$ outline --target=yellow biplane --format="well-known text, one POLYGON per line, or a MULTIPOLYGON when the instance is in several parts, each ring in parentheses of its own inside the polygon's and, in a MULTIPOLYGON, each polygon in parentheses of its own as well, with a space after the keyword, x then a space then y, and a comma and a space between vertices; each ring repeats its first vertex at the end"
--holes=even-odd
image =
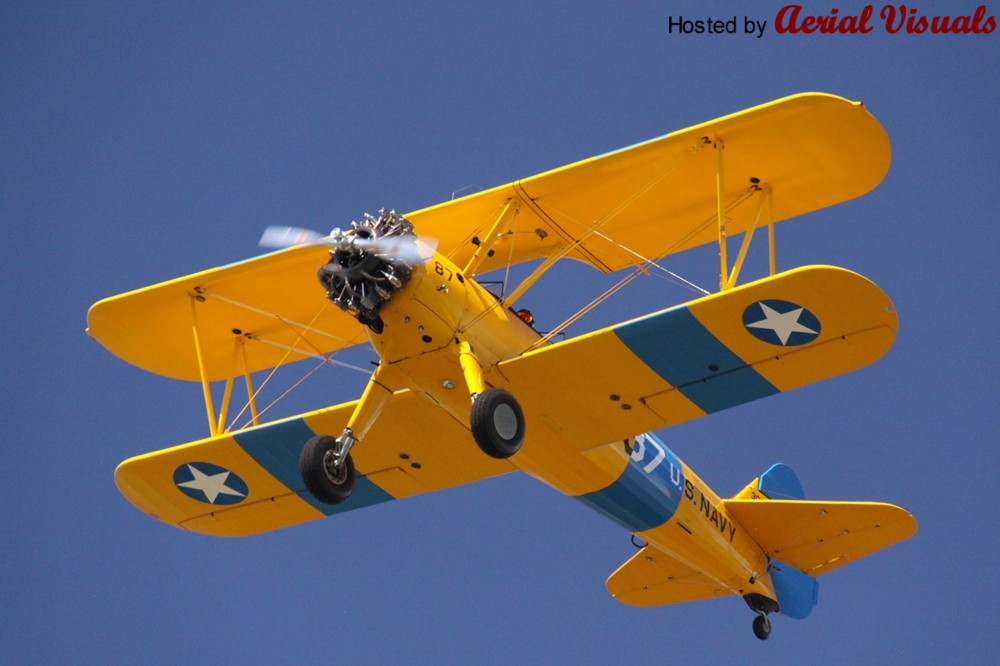
POLYGON ((621 602, 646 607, 736 593, 755 611, 754 632, 762 640, 770 634, 769 612, 804 618, 816 601, 816 576, 907 538, 917 529, 911 514, 889 503, 806 501, 799 479, 786 465, 774 465, 730 500, 718 496, 650 432, 856 369, 877 360, 893 342, 898 321, 892 302, 876 285, 856 273, 830 266, 807 266, 779 273, 775 269, 774 223, 860 196, 878 185, 888 169, 891 148, 883 129, 862 104, 825 94, 801 93, 643 143, 405 215, 383 211, 325 235, 293 229, 270 229, 263 240, 279 251, 102 300, 89 311, 88 332, 115 355, 150 372, 202 384, 210 437, 126 460, 116 471, 117 486, 135 506, 170 525, 214 535, 249 535, 520 469, 605 514, 646 544, 607 579, 608 591, 621 602), (562 342, 535 331, 528 311, 515 309, 517 300, 560 258, 576 259, 602 271, 647 271, 659 257, 707 244, 719 245, 719 292, 562 342), (369 341, 380 358, 359 400, 267 423, 260 420, 253 374, 303 357, 332 361, 338 350, 369 341), (739 277, 754 231, 767 232, 770 276, 740 285, 739 277), (497 297, 476 280, 486 272, 533 260, 537 264, 517 286, 497 297), (242 430, 226 424, 235 383, 246 381, 250 422, 242 430), (736 257, 727 255, 728 238, 743 235, 736 257))

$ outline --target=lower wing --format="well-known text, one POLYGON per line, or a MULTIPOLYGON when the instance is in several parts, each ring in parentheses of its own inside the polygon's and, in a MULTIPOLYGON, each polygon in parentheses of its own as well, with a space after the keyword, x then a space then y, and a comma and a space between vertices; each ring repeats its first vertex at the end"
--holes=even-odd
POLYGON ((299 470, 299 454, 306 441, 317 434, 340 434, 349 419, 355 403, 348 403, 250 429, 225 434, 125 460, 114 474, 119 489, 135 506, 170 525, 219 536, 241 536, 267 531, 399 498, 467 483, 513 470, 512 464, 482 455, 465 426, 414 393, 403 391, 394 394, 362 445, 352 451, 358 476, 352 497, 338 505, 318 503, 305 488, 299 470))
POLYGON ((757 281, 538 350, 500 364, 499 369, 508 380, 528 419, 537 419, 584 450, 685 421, 842 374, 867 365, 882 356, 894 340, 898 320, 892 302, 874 283, 851 271, 829 266, 807 266, 757 281))

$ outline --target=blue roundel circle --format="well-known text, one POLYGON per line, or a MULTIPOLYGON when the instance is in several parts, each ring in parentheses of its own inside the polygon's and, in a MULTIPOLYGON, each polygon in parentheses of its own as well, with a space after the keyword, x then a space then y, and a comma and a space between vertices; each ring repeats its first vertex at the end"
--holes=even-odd
POLYGON ((742 322, 746 330, 752 335, 762 341, 776 346, 798 346, 808 344, 817 338, 821 331, 820 321, 814 314, 800 305, 787 301, 775 299, 769 299, 754 302, 745 308, 742 317, 742 322))
POLYGON ((193 499, 213 505, 232 505, 242 501, 248 496, 248 485, 234 473, 215 464, 203 462, 191 462, 180 465, 173 474, 173 480, 176 487, 182 492, 193 499))

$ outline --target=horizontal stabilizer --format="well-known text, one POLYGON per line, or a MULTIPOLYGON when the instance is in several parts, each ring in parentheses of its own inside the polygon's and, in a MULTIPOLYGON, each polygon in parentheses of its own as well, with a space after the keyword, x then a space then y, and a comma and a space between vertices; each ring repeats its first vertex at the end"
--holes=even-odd
POLYGON ((676 603, 723 596, 731 592, 707 576, 648 544, 634 555, 609 577, 606 584, 610 594, 619 601, 633 606, 644 607, 676 603))
POLYGON ((816 576, 890 546, 913 535, 916 529, 916 522, 912 515, 900 507, 884 503, 777 500, 764 501, 735 499, 724 501, 726 511, 744 527, 769 556, 810 575, 816 576))

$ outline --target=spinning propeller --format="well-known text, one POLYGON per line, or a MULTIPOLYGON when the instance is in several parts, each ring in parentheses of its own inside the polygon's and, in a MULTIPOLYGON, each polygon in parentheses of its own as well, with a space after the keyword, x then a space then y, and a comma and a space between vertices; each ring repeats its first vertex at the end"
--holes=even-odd
POLYGON ((415 267, 422 264, 434 254, 436 242, 429 243, 417 237, 409 220, 394 211, 381 210, 378 217, 366 213, 362 221, 355 221, 347 231, 335 227, 328 236, 312 230, 285 226, 271 226, 266 229, 259 242, 260 246, 271 249, 279 249, 302 245, 330 246, 330 261, 319 269, 319 281, 327 292, 328 299, 377 333, 381 333, 383 325, 379 312, 381 307, 410 277, 415 267))
POLYGON ((423 263, 433 254, 437 244, 435 240, 419 239, 410 229, 382 235, 373 232, 372 227, 359 225, 346 232, 338 228, 333 230, 328 236, 313 230, 289 226, 270 226, 266 228, 259 241, 259 246, 269 249, 281 249, 301 245, 325 245, 335 250, 351 253, 367 253, 392 261, 400 261, 412 265, 423 263))

